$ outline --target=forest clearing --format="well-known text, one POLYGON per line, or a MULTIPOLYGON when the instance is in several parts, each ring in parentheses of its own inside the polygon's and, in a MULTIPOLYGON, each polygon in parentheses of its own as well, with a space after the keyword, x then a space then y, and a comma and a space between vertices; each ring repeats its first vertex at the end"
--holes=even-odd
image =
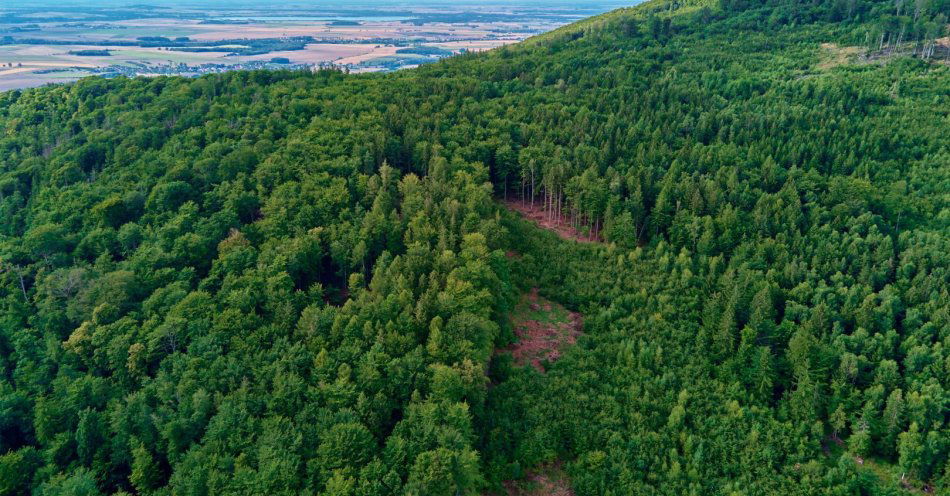
POLYGON ((575 496, 570 486, 570 481, 567 475, 563 470, 561 462, 544 465, 535 470, 529 471, 525 478, 517 481, 509 481, 504 484, 505 490, 508 496, 575 496))
POLYGON ((601 241, 598 235, 594 235, 583 232, 575 227, 573 219, 566 214, 564 216, 555 218, 550 216, 544 209, 542 204, 534 204, 515 199, 503 201, 506 208, 517 213, 527 220, 544 229, 554 232, 563 239, 586 243, 601 241))
POLYGON ((582 318, 579 313, 569 311, 562 306, 540 296, 536 287, 522 297, 514 309, 511 319, 517 341, 502 351, 511 351, 516 365, 521 366, 531 365, 539 371, 544 372, 544 362, 554 362, 559 358, 565 348, 576 343, 577 337, 581 334, 582 318))

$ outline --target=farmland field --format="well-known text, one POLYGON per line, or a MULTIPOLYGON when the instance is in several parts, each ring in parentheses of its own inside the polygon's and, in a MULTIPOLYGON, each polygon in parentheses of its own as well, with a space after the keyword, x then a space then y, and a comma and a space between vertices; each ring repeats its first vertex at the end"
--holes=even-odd
POLYGON ((304 69, 333 64, 356 72, 385 71, 417 66, 456 53, 485 50, 512 43, 616 6, 617 1, 599 0, 579 6, 567 3, 534 3, 530 0, 494 5, 472 1, 445 5, 424 2, 410 7, 387 4, 360 5, 324 3, 313 7, 240 7, 204 0, 205 3, 177 4, 173 7, 141 5, 126 6, 119 2, 106 2, 107 7, 73 7, 69 2, 16 6, 0 6, 0 90, 36 86, 94 75, 110 77, 165 74, 196 75, 233 69, 281 68, 304 69), (437 47, 429 53, 396 53, 402 48, 437 47))

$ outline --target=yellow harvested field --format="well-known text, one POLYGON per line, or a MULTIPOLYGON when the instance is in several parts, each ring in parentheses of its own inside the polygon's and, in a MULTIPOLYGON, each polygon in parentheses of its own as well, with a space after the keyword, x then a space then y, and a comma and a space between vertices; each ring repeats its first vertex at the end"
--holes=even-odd
POLYGON ((285 51, 277 51, 259 55, 240 57, 235 57, 242 61, 263 60, 265 61, 275 57, 286 57, 293 63, 308 63, 317 64, 335 61, 338 59, 349 57, 357 57, 369 53, 374 49, 374 45, 362 44, 308 44, 305 50, 285 51))
POLYGON ((356 64, 373 59, 385 56, 390 56, 395 55, 399 47, 393 46, 381 46, 369 45, 373 47, 370 52, 356 56, 340 58, 334 61, 334 63, 339 65, 356 64))
POLYGON ((0 78, 11 75, 20 73, 29 72, 36 70, 36 68, 32 67, 14 67, 16 68, 11 68, 0 70, 0 78))
POLYGON ((84 62, 76 62, 34 62, 24 63, 24 65, 28 65, 34 68, 60 68, 78 67, 93 68, 97 65, 84 62))
POLYGON ((234 25, 230 26, 215 25, 211 26, 199 25, 196 29, 209 29, 208 31, 197 33, 189 37, 193 40, 204 41, 213 41, 225 39, 245 39, 278 38, 304 36, 322 37, 327 35, 329 31, 319 27, 253 26, 234 25))

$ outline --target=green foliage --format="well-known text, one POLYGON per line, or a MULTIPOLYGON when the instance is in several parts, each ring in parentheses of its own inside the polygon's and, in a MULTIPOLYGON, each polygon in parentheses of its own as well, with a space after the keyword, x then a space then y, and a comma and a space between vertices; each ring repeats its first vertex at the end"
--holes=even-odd
MULTIPOLYGON (((881 2, 702 2, 647 2, 512 46, 384 76, 279 71, 237 72, 197 78, 87 79, 72 85, 0 93, 0 375, 0 492, 18 494, 475 494, 540 463, 562 460, 578 494, 891 494, 900 483, 868 473, 856 455, 907 473, 912 483, 946 490, 950 252, 946 124, 950 83, 947 66, 896 50, 880 62, 819 69, 823 43, 860 44, 894 4, 881 2), (585 338, 542 374, 492 350, 511 339, 509 319, 518 291, 532 288, 584 316, 585 338), (605 244, 572 244, 502 214, 492 196, 536 204, 549 217, 605 239, 605 244)), ((922 23, 944 13, 946 3, 932 2, 922 23)))

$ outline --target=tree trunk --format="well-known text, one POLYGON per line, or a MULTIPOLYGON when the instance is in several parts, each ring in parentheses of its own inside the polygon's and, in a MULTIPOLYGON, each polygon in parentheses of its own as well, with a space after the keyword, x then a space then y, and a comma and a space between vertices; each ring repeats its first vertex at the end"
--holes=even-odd
POLYGON ((533 168, 530 172, 531 177, 530 194, 531 204, 532 210, 534 206, 535 184, 535 176, 533 168))
POLYGON ((29 303, 27 292, 25 285, 25 279, 21 268, 15 265, 11 265, 11 269, 16 272, 19 282, 21 291, 23 296, 24 302, 29 303))
POLYGON ((550 223, 551 219, 551 214, 555 211, 550 205, 554 202, 551 196, 551 188, 544 188, 544 216, 550 223))

